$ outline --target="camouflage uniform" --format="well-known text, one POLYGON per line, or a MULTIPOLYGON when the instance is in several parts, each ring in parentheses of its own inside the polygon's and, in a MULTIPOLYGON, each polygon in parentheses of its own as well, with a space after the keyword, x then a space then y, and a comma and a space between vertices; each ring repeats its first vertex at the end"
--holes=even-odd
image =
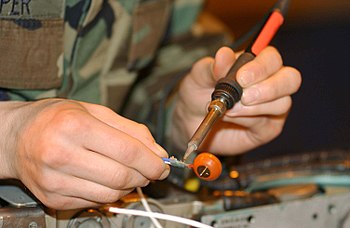
POLYGON ((0 79, 0 99, 23 100, 34 100, 43 98, 60 97, 102 104, 129 118, 147 124, 156 137, 159 143, 164 143, 165 128, 168 124, 167 111, 171 105, 167 100, 179 79, 184 75, 183 71, 199 58, 214 52, 223 42, 222 36, 213 35, 207 36, 194 36, 190 31, 203 4, 203 0, 0 0, 0 79))

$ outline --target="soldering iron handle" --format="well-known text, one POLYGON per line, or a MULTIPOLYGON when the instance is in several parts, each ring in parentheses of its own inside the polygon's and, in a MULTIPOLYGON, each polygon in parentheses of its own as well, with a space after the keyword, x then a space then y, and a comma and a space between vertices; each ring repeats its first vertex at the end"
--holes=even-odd
POLYGON ((218 81, 212 94, 212 100, 222 100, 226 103, 227 109, 229 109, 233 107, 235 103, 237 103, 241 98, 243 91, 242 87, 238 83, 236 78, 238 70, 244 65, 249 62, 253 60, 255 57, 254 53, 247 52, 242 53, 233 65, 226 76, 218 81))

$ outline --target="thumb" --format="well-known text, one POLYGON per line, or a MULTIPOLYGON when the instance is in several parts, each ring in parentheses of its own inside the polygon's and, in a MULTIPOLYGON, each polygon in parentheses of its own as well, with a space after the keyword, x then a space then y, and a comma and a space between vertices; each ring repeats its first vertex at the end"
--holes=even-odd
POLYGON ((226 47, 221 47, 217 52, 215 56, 215 59, 213 68, 213 72, 215 80, 217 80, 225 76, 232 66, 236 59, 235 53, 230 48, 226 47))

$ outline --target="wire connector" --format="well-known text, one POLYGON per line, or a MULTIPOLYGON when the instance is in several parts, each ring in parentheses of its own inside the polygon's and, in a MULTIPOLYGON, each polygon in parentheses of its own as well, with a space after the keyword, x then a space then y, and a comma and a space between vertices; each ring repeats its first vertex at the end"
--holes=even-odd
POLYGON ((192 164, 188 164, 182 161, 180 161, 176 158, 173 156, 169 157, 171 158, 163 158, 161 159, 165 162, 164 163, 169 165, 173 167, 182 168, 191 168, 192 164))

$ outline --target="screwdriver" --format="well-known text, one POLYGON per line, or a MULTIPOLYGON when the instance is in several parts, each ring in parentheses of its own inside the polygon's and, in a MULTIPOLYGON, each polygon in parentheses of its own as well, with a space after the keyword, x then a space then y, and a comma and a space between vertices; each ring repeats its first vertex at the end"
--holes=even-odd
POLYGON ((218 119, 229 109, 233 108, 236 103, 240 101, 243 91, 242 87, 239 84, 236 79, 237 72, 242 66, 251 61, 268 45, 282 24, 288 7, 289 1, 285 0, 281 0, 276 3, 265 20, 258 33, 251 43, 235 62, 228 72, 225 77, 220 79, 217 83, 214 91, 211 96, 211 101, 208 108, 208 112, 206 116, 199 126, 187 145, 187 149, 182 160, 185 161, 191 153, 197 150, 207 134, 216 121, 218 119))

